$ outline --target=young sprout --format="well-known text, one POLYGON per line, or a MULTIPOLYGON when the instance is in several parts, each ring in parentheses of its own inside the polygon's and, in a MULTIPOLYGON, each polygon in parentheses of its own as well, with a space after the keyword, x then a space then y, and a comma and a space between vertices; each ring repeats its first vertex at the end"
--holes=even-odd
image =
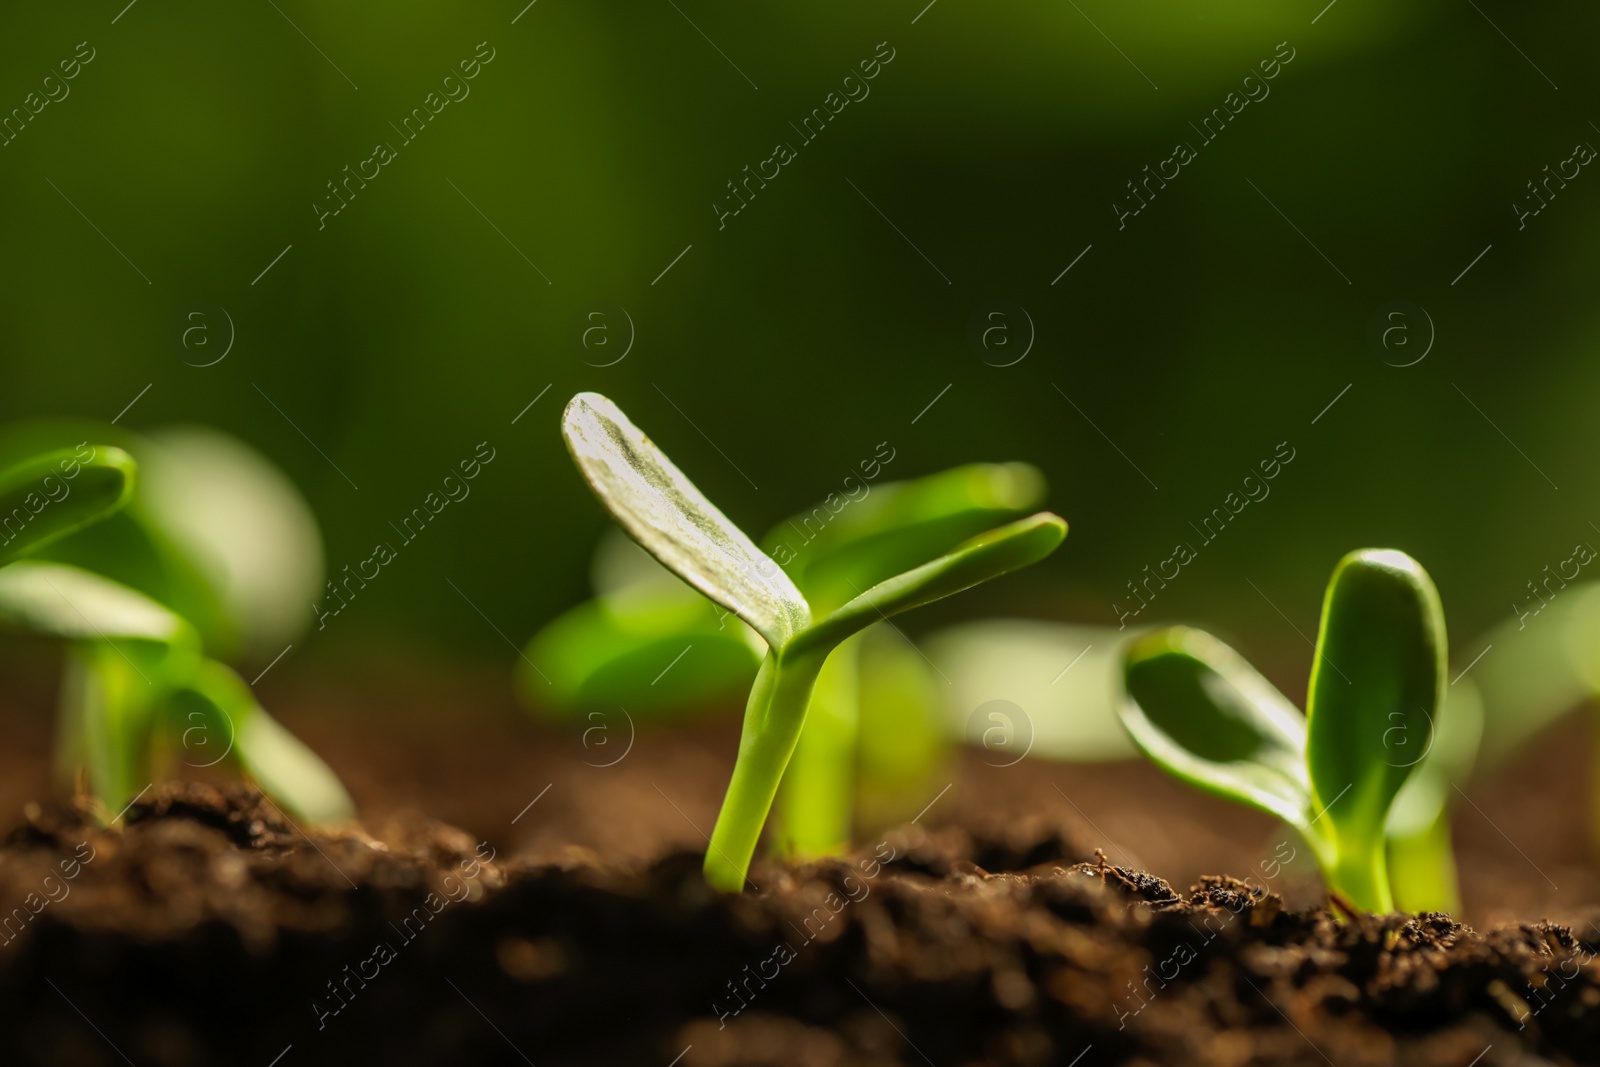
MULTIPOLYGON (((69 645, 57 759, 58 771, 70 781, 82 767, 90 790, 108 814, 121 809, 153 780, 157 749, 182 747, 204 761, 185 761, 200 768, 229 760, 255 778, 266 792, 299 816, 319 822, 348 816, 353 809, 342 787, 323 762, 259 708, 249 687, 229 668, 206 657, 204 632, 191 615, 231 636, 246 631, 254 621, 218 614, 226 596, 179 545, 193 543, 183 525, 198 518, 193 499, 171 516, 135 492, 135 462, 122 448, 84 444, 75 449, 38 451, 0 473, 0 503, 31 510, 0 515, 0 527, 13 537, 0 546, 0 626, 16 632, 65 640, 69 645), (31 558, 14 560, 25 549, 31 558)), ((24 455, 76 428, 54 423, 10 428, 0 440, 0 455, 24 455)), ((232 463, 225 487, 209 495, 237 521, 251 506, 225 494, 249 482, 254 472, 232 463)), ((152 450, 145 440, 118 434, 130 448, 152 450)), ((231 548, 237 554, 246 536, 234 533, 231 548)), ((188 468, 190 487, 206 477, 188 468)))
MULTIPOLYGON (((782 786, 775 838, 782 854, 806 858, 842 853, 849 843, 859 779, 878 813, 896 810, 882 794, 898 786, 919 802, 914 766, 924 779, 937 767, 943 746, 936 701, 911 699, 866 686, 877 671, 895 671, 914 695, 923 691, 917 680, 928 673, 919 655, 915 664, 906 659, 889 636, 865 645, 879 625, 842 642, 827 659, 815 686, 804 726, 782 786), (898 737, 899 757, 885 753, 884 736, 898 737)), ((863 487, 863 495, 854 501, 836 495, 774 527, 763 542, 764 551, 782 561, 815 615, 829 614, 876 584, 923 564, 997 524, 1022 517, 1043 500, 1046 485, 1040 472, 1025 463, 967 465, 907 482, 863 487)))
POLYGON ((330 768, 262 709, 248 685, 230 668, 204 656, 198 632, 185 619, 140 592, 81 568, 48 562, 22 561, 0 570, 0 624, 17 631, 70 641, 69 665, 61 705, 59 768, 69 774, 79 766, 85 768, 90 791, 110 813, 121 808, 155 779, 155 752, 160 741, 167 750, 182 748, 208 758, 191 766, 212 766, 227 760, 250 775, 266 793, 294 814, 316 823, 350 817, 354 806, 330 768), (191 734, 204 748, 190 746, 191 734))
POLYGON ((1182 627, 1167 628, 1138 639, 1126 652, 1123 721, 1136 745, 1169 773, 1204 789, 1274 814, 1299 831, 1320 863, 1330 888, 1357 907, 1383 913, 1394 908, 1385 853, 1385 825, 1396 796, 1430 747, 1444 692, 1446 639, 1442 608, 1433 582, 1415 560, 1395 550, 1361 550, 1345 556, 1336 567, 1325 595, 1305 717, 1231 648, 1203 632, 1182 627))
MULTIPOLYGON (((596 720, 618 705, 645 716, 678 714, 716 704, 732 691, 747 692, 766 648, 763 640, 731 613, 714 606, 621 533, 603 539, 591 571, 598 596, 554 619, 531 640, 518 685, 531 706, 596 720)), ((840 853, 848 846, 852 829, 911 816, 929 799, 921 793, 939 771, 947 745, 941 698, 934 696, 928 661, 890 627, 878 624, 838 645, 823 667, 778 799, 772 843, 783 855, 811 857, 840 853)), ((980 463, 902 482, 876 483, 870 478, 846 477, 844 490, 776 525, 761 543, 766 554, 781 562, 815 615, 828 613, 876 583, 935 558, 974 535, 1030 513, 1044 498, 1045 479, 1030 465, 980 463)))
POLYGON ((957 592, 1042 559, 1059 545, 1067 529, 1061 518, 1045 512, 981 534, 936 559, 872 585, 828 614, 817 613, 782 568, 707 500, 670 460, 607 398, 590 392, 573 397, 563 416, 563 435, 579 468, 602 503, 637 541, 680 577, 749 624, 768 646, 748 699, 738 756, 705 860, 706 879, 714 888, 731 892, 741 889, 758 839, 803 726, 812 690, 831 650, 874 622, 957 592))
MULTIPOLYGON (((733 690, 747 691, 766 644, 734 615, 714 606, 619 531, 601 540, 590 573, 597 596, 557 617, 532 637, 518 672, 518 688, 531 707, 570 713, 619 703, 648 714, 674 715, 709 704, 733 690), (691 644, 695 652, 663 676, 661 668, 691 644)), ((1031 512, 1044 498, 1043 475, 1026 463, 973 464, 904 482, 858 485, 864 495, 847 499, 836 495, 780 523, 760 542, 765 553, 778 558, 811 605, 830 610, 878 581, 932 559, 970 537, 1031 512)))

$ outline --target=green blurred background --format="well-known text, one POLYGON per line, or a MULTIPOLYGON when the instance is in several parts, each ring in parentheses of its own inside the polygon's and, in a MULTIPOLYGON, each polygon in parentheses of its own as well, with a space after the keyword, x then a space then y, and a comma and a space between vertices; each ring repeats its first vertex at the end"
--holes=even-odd
POLYGON ((0 151, 6 254, 0 258, 0 417, 117 417, 130 429, 203 421, 246 439, 290 472, 322 520, 330 569, 357 562, 484 440, 497 458, 342 614, 304 642, 319 651, 400 640, 505 662, 514 654, 464 597, 516 643, 583 596, 602 514, 562 449, 556 419, 578 389, 608 393, 738 522, 755 532, 823 497, 885 441, 896 455, 883 477, 908 477, 975 460, 1026 460, 1044 469, 1072 534, 1045 565, 917 617, 915 628, 1001 610, 1114 625, 1129 582, 1187 540, 1200 553, 1137 620, 1200 619, 1252 651, 1297 696, 1326 573, 1346 549, 1379 544, 1412 552, 1437 578, 1454 638, 1468 642, 1530 595, 1524 584, 1599 534, 1588 416, 1597 391, 1592 286, 1600 181, 1585 169, 1521 230, 1512 204, 1583 141, 1600 144, 1590 51, 1600 19, 1593 6, 1327 1, 980 5, 963 0, 748 5, 689 0, 339 4, 100 1, 10 8, 0 40, 0 110, 21 106, 84 40, 95 58, 0 151), (1285 440, 1296 459, 1208 546, 1191 529, 1285 440), (971 344, 972 317, 995 299, 1026 310, 1037 336, 1020 363, 971 344), (895 57, 811 144, 792 129, 883 43, 895 57), (1210 145, 1192 130, 1283 43, 1295 57, 1210 145), (483 43, 495 57, 411 144, 392 130, 483 43), (1123 230, 1111 205, 1181 140, 1199 153, 1123 230), (323 230, 312 205, 382 140, 398 154, 323 230), (720 231, 714 205, 781 140, 799 155, 720 231), (1408 349, 1374 347, 1368 330, 1378 309, 1401 299, 1425 309, 1438 337, 1419 363, 1426 326, 1411 315, 1408 349), (612 347, 584 349, 579 334, 601 308, 612 347), (183 348, 181 330, 199 321, 212 348, 183 348))

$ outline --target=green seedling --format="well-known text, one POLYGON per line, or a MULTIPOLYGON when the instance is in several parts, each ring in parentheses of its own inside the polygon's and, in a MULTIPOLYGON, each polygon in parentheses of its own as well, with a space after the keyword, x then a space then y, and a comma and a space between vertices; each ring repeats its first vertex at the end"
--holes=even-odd
MULTIPOLYGON (((42 458, 57 464, 53 484, 59 503, 49 503, 0 554, 0 626, 17 633, 66 640, 69 650, 62 693, 57 768, 64 780, 82 777, 106 814, 119 810, 152 782, 162 761, 181 749, 192 767, 208 767, 227 760, 255 778, 269 795, 300 816, 320 822, 350 815, 350 799, 326 765, 264 712, 240 676, 207 655, 208 646, 237 640, 262 626, 255 618, 231 617, 225 606, 242 598, 236 588, 214 580, 194 551, 206 522, 228 540, 233 563, 240 566, 250 536, 228 530, 228 522, 250 521, 250 503, 237 499, 240 487, 255 484, 258 472, 237 462, 218 472, 214 465, 230 439, 203 438, 205 458, 222 483, 201 494, 223 518, 203 514, 204 501, 181 495, 178 509, 136 487, 134 453, 148 453, 153 465, 190 489, 207 487, 207 471, 179 462, 183 448, 156 446, 144 439, 103 427, 125 447, 84 444, 71 452, 79 467, 70 477, 61 449, 33 455, 0 475, 0 498, 9 502, 29 478, 42 479, 42 458), (30 558, 5 562, 23 548, 30 558)), ((0 456, 26 454, 43 442, 76 436, 82 428, 62 423, 9 428, 0 438, 0 456)), ((259 552, 253 562, 281 582, 288 576, 259 552)), ((285 533, 280 515, 275 542, 279 551, 293 533, 285 533)), ((263 601, 246 593, 241 600, 258 608, 263 601)))
POLYGON ((931 561, 870 586, 828 614, 817 613, 782 568, 718 510, 612 402, 596 393, 581 393, 569 403, 563 417, 563 434, 575 461, 596 495, 629 534, 669 569, 752 627, 768 646, 748 698, 738 756, 706 857, 705 874, 713 888, 733 892, 742 888, 754 850, 805 721, 811 694, 830 652, 873 623, 952 594, 1044 558, 1059 545, 1067 529, 1061 518, 1044 512, 984 533, 931 561))
MULTIPOLYGON (((598 596, 555 619, 530 641, 526 665, 519 672, 520 688, 528 704, 585 722, 603 720, 617 705, 648 718, 716 706, 733 691, 747 692, 766 648, 763 639, 731 613, 715 606, 624 536, 603 539, 591 573, 598 596)), ((928 661, 891 627, 880 624, 844 642, 830 656, 813 691, 810 710, 778 797, 772 845, 785 856, 808 857, 840 853, 855 830, 910 817, 925 804, 946 757, 941 678, 931 681, 928 661)), ((760 544, 766 553, 781 563, 816 615, 830 612, 870 586, 941 555, 970 537, 1031 512, 1044 499, 1044 478, 1030 465, 1013 463, 969 465, 904 482, 877 483, 870 477, 848 476, 839 492, 774 527, 760 544)))
MULTIPOLYGON (((930 634, 921 646, 949 686, 943 686, 950 728, 963 731, 968 744, 984 749, 984 760, 994 766, 1008 766, 1024 757, 1077 763, 1119 760, 1138 755, 1117 709, 1124 697, 1123 649, 1145 632, 1023 619, 993 619, 959 624, 930 634)), ((1471 678, 1460 678, 1446 689, 1445 707, 1428 751, 1396 741, 1391 761, 1415 761, 1418 765, 1395 799, 1385 829, 1390 880, 1396 907, 1408 912, 1459 912, 1460 900, 1449 822, 1458 784, 1467 780, 1474 766, 1483 720, 1482 703, 1471 678)))
MULTIPOLYGON (((917 698, 928 691, 926 661, 891 627, 878 624, 838 645, 823 667, 778 802, 776 845, 781 853, 801 859, 842 853, 848 845, 853 822, 878 821, 898 812, 889 798, 898 795, 922 804, 921 788, 942 763, 943 733, 938 722, 938 702, 917 698), (908 688, 894 694, 874 682, 885 676, 898 676, 908 688), (855 819, 858 798, 870 806, 866 819, 855 819), (885 750, 887 737, 898 738, 896 755, 885 750)), ((877 584, 934 559, 1000 523, 1021 518, 1044 499, 1044 477, 1028 464, 971 464, 911 481, 863 488, 863 495, 855 500, 837 494, 775 526, 761 544, 769 555, 781 561, 816 616, 829 614, 877 584)))
MULTIPOLYGON (((530 706, 568 714, 621 703, 636 712, 674 716, 712 704, 732 691, 746 692, 763 655, 765 643, 733 614, 716 607, 626 537, 606 537, 600 544, 590 574, 597 596, 554 619, 530 640, 518 677, 519 689, 530 706), (691 643, 696 652, 663 676, 662 668, 691 643)), ((768 555, 783 557, 785 569, 810 603, 837 606, 876 582, 934 558, 969 537, 1031 512, 1045 496, 1042 475, 1024 463, 970 465, 905 482, 869 485, 861 498, 833 497, 778 524, 760 543, 768 555)))
MULTIPOLYGON (((1570 582, 1551 574, 1543 586, 1550 600, 1531 613, 1525 604, 1514 606, 1515 616, 1464 646, 1472 659, 1458 666, 1458 679, 1448 689, 1447 711, 1435 749, 1421 767, 1438 773, 1417 775, 1397 800, 1390 826, 1391 871, 1397 901, 1408 910, 1452 910, 1457 899, 1449 836, 1449 809, 1458 794, 1454 784, 1464 782, 1478 765, 1490 770, 1502 767, 1565 715, 1600 697, 1600 582, 1570 582)), ((1594 792, 1591 826, 1595 850, 1600 853, 1600 792, 1594 792)))
POLYGON ((1345 556, 1336 567, 1325 595, 1305 717, 1235 651, 1201 631, 1180 627, 1159 630, 1136 641, 1126 652, 1123 721, 1136 745, 1166 771, 1201 788, 1276 815, 1303 835, 1321 866, 1330 889, 1358 908, 1385 913, 1394 908, 1385 849, 1385 827, 1396 796, 1430 747, 1444 692, 1446 637, 1441 604, 1432 580, 1413 558, 1394 550, 1362 550, 1345 556))

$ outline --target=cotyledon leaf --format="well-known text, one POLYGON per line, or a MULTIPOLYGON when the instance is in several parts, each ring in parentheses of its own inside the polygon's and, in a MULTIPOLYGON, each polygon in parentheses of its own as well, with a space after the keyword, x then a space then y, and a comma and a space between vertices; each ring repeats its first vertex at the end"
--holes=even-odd
POLYGON ((129 638, 169 642, 191 632, 185 621, 149 597, 119 583, 73 565, 25 560, 0 568, 0 624, 14 631, 73 640, 129 638))
POLYGON ((833 610, 871 586, 931 560, 969 538, 1034 511, 1045 497, 1045 479, 1036 469, 1024 463, 982 464, 963 466, 906 481, 874 485, 858 480, 859 497, 831 493, 809 511, 797 514, 772 529, 761 545, 782 561, 816 613, 833 610))
POLYGON ((718 704, 718 698, 747 690, 764 652, 762 640, 730 613, 721 612, 674 578, 679 589, 661 597, 655 609, 641 597, 630 599, 626 612, 613 610, 610 600, 599 598, 581 604, 548 623, 527 644, 527 658, 518 669, 518 686, 532 708, 560 713, 586 712, 595 708, 626 707, 630 713, 676 713, 718 704))
POLYGON ((91 448, 87 460, 78 449, 58 449, 38 454, 0 472, 0 564, 107 517, 127 504, 134 490, 135 464, 131 456, 119 448, 102 445, 91 448))
POLYGON ((241 440, 213 429, 195 426, 169 426, 150 433, 148 445, 138 453, 141 465, 140 516, 162 532, 176 555, 192 560, 197 572, 214 591, 217 601, 244 654, 266 661, 311 623, 305 603, 323 598, 324 554, 316 520, 307 501, 284 473, 241 440))
POLYGON ((1309 833, 1313 817, 1305 761, 1306 725, 1298 710, 1231 648, 1207 633, 1185 627, 1168 627, 1137 640, 1126 650, 1126 697, 1119 710, 1134 742, 1156 763, 1175 776, 1201 788, 1266 811, 1309 833))
POLYGON ((1446 640, 1441 600, 1429 576, 1413 558, 1396 550, 1360 550, 1346 555, 1336 567, 1326 592, 1308 699, 1309 771, 1315 794, 1342 837, 1369 839, 1379 835, 1395 796, 1419 760, 1411 754, 1428 751, 1444 688, 1446 640))
POLYGON ((795 645, 809 649, 834 646, 865 627, 900 612, 932 602, 1044 559, 1059 546, 1068 531, 1066 522, 1052 513, 1042 512, 976 536, 934 560, 871 587, 810 628, 795 645))
POLYGON ((773 647, 780 648, 811 624, 808 602, 781 568, 704 496, 667 456, 610 400, 596 392, 574 395, 563 414, 563 435, 577 465, 602 503, 637 541, 676 574, 751 625, 773 647))

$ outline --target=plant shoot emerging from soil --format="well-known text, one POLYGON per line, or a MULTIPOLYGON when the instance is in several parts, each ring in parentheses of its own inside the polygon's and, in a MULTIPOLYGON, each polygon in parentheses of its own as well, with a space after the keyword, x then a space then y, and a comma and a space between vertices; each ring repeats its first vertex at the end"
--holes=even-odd
POLYGON ((830 651, 872 623, 963 590, 1046 557, 1067 533, 1064 520, 1043 512, 974 537, 932 561, 876 582, 821 618, 783 569, 706 499, 672 462, 606 397, 583 392, 571 400, 563 416, 563 434, 576 463, 598 497, 630 534, 673 572, 754 628, 768 646, 748 699, 738 757, 705 860, 705 877, 714 888, 732 893, 741 889, 758 839, 802 729, 813 689, 830 651))
MULTIPOLYGON (((526 665, 519 673, 520 687, 534 710, 553 710, 578 723, 608 722, 613 709, 674 718, 719 705, 726 694, 748 691, 766 644, 727 610, 712 604, 617 531, 603 540, 594 567, 595 598, 561 615, 530 641, 527 663, 543 663, 543 674, 526 665)), ((814 689, 802 732, 783 780, 769 837, 776 852, 791 857, 812 858, 846 851, 854 829, 884 825, 918 812, 939 786, 948 742, 943 700, 932 666, 892 626, 880 623, 845 641, 831 653, 814 689)), ((873 458, 818 504, 777 524, 760 543, 763 551, 781 563, 815 614, 828 614, 874 584, 936 558, 972 536, 1032 513, 1045 499, 1045 478, 1027 463, 976 463, 901 482, 876 483, 884 465, 873 458)))
MULTIPOLYGON (((815 614, 829 614, 873 586, 929 561, 1001 523, 1022 518, 1044 499, 1044 476, 1025 463, 967 465, 908 481, 877 486, 856 500, 836 494, 773 528, 761 546, 783 564, 815 614)), ((870 701, 862 694, 869 674, 906 642, 887 625, 874 627, 840 644, 827 660, 814 689, 806 721, 784 781, 778 805, 778 849, 802 859, 842 853, 848 848, 853 813, 852 780, 859 771, 863 791, 891 789, 893 785, 865 772, 874 766, 872 737, 892 734, 900 751, 911 756, 921 749, 923 785, 930 784, 942 739, 942 726, 933 722, 937 702, 916 699, 926 672, 919 655, 906 660, 901 693, 878 692, 870 701)), ((919 809, 927 799, 912 785, 907 797, 919 809)))
POLYGON ((1135 743, 1160 766, 1182 780, 1278 816, 1299 831, 1311 846, 1333 891, 1362 909, 1383 913, 1394 908, 1385 854, 1385 826, 1394 799, 1432 745, 1434 722, 1444 694, 1446 636, 1440 600, 1431 579, 1413 558, 1394 550, 1361 550, 1345 556, 1335 569, 1324 600, 1305 717, 1237 653, 1206 633, 1182 627, 1162 629, 1131 644, 1125 659, 1127 697, 1120 710, 1135 743))
POLYGON ((101 568, 156 575, 187 565, 170 539, 139 504, 135 459, 120 447, 84 442, 74 449, 38 450, 11 442, 0 450, 23 458, 0 471, 0 506, 11 521, 0 544, 0 629, 68 641, 67 673, 61 700, 58 770, 69 782, 79 774, 106 815, 123 808, 154 780, 156 747, 189 748, 191 735, 199 735, 217 757, 190 766, 210 766, 227 759, 254 776, 265 792, 299 816, 319 822, 348 816, 354 810, 341 784, 320 759, 261 709, 246 683, 228 667, 207 657, 199 626, 160 599, 104 575, 101 568), (93 539, 68 537, 92 526, 93 539))

